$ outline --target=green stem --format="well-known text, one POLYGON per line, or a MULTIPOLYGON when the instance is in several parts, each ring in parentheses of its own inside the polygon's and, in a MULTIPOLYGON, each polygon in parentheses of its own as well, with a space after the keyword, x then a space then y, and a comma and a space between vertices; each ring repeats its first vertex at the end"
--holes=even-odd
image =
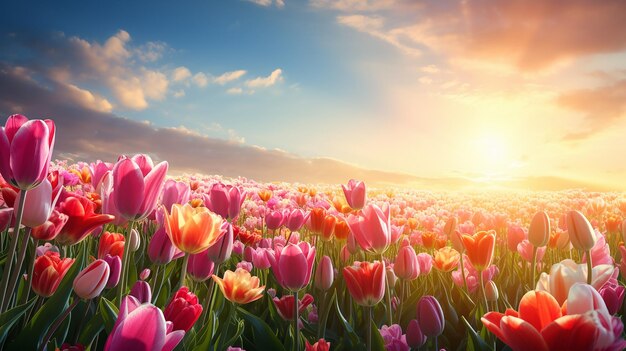
POLYGON ((483 276, 482 271, 478 271, 478 272, 480 279, 480 285, 481 291, 483 298, 485 306, 485 312, 486 314, 489 310, 489 308, 485 290, 484 285, 484 280, 483 276))
POLYGON ((81 299, 77 297, 69 307, 57 318, 44 337, 42 343, 39 348, 40 351, 45 350, 48 343, 53 335, 61 324, 65 319, 77 305, 81 299))
POLYGON ((367 316, 366 335, 366 343, 367 351, 371 351, 372 349, 372 330, 371 326, 372 320, 372 314, 373 308, 372 306, 368 306, 366 307, 368 318, 367 316))
MULTIPOLYGON (((30 234, 31 228, 27 227, 25 231, 24 237, 20 243, 18 257, 14 268, 8 285, 6 295, 10 296, 14 293, 17 283, 22 272, 22 267, 25 259, 26 253, 30 239, 30 234)), ((10 298, 5 300, 5 307, 7 311, 12 305, 8 302, 12 300, 10 298)), ((14 302, 18 302, 17 296, 14 302)))
POLYGON ((182 268, 181 272, 180 279, 177 290, 178 290, 184 285, 184 281, 186 276, 186 274, 189 258, 190 255, 187 253, 185 253, 183 260, 182 268))
POLYGON ((294 344, 293 349, 294 351, 298 351, 300 343, 299 342, 299 332, 298 328, 299 312, 299 308, 298 310, 299 304, 298 295, 298 291, 294 291, 293 293, 294 299, 294 325, 293 323, 294 331, 294 344))
POLYGON ((15 224, 13 232, 13 236, 11 239, 7 257, 5 263, 0 290, 1 297, 0 300, 0 313, 5 311, 4 307, 7 299, 9 299, 7 295, 7 289, 9 281, 9 275, 12 270, 12 266, 14 258, 14 254, 17 248, 18 241, 19 237, 19 228, 21 224, 26 196, 27 196, 27 190, 21 190, 20 198, 18 204, 15 224))
POLYGON ((318 326, 317 337, 318 339, 323 338, 324 338, 325 332, 326 320, 326 316, 324 308, 325 308, 325 305, 326 291, 322 292, 322 297, 319 304, 318 311, 318 316, 322 316, 322 319, 318 321, 318 326))
POLYGON ((463 253, 460 253, 460 264, 462 276, 465 291, 469 296, 469 290, 467 284, 466 276, 464 266, 463 257, 463 253))
POLYGON ((117 296, 117 302, 121 305, 123 295, 126 291, 127 283, 126 285, 128 267, 129 265, 130 241, 131 233, 134 223, 133 221, 128 221, 128 229, 127 234, 125 237, 124 249, 123 254, 122 265, 122 269, 120 281, 118 285, 117 296))
MULTIPOLYGON (((387 314, 387 318, 389 325, 393 324, 392 315, 391 293, 391 288, 388 283, 387 279, 385 279, 386 294, 387 314)), ((382 254, 381 255, 381 263, 384 262, 384 258, 382 254)))
POLYGON ((587 264, 587 284, 591 285, 593 276, 592 265, 591 250, 587 250, 586 252, 587 264))
POLYGON ((532 273, 531 287, 535 286, 536 284, 536 266, 537 254, 538 248, 534 246, 533 245, 532 263, 531 267, 532 273))

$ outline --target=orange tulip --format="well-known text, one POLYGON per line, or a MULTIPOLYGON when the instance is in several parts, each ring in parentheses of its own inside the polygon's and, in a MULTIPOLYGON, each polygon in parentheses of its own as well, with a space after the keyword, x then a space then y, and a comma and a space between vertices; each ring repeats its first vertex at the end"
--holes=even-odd
POLYGON ((337 221, 337 217, 333 215, 327 215, 324 219, 322 227, 321 238, 325 241, 330 241, 332 240, 334 236, 335 228, 337 221))
POLYGON ((434 257, 433 266, 440 271, 444 272, 448 272, 453 270, 457 268, 460 257, 459 252, 452 248, 448 246, 446 246, 434 252, 434 257))
POLYGON ((422 244, 425 248, 431 249, 433 248, 435 244, 436 234, 432 232, 425 232, 421 234, 422 244))
POLYGON ((224 273, 224 279, 220 278, 213 274, 212 278, 219 287, 225 298, 234 303, 239 304, 245 304, 260 299, 263 295, 264 286, 260 286, 260 281, 258 277, 252 275, 246 270, 238 267, 235 272, 228 270, 224 273))
POLYGON ((272 191, 271 191, 267 189, 263 189, 258 192, 259 199, 260 198, 263 202, 267 202, 271 198, 273 194, 272 191))
POLYGON ((354 266, 344 267, 343 274, 349 292, 356 303, 362 306, 374 306, 381 301, 385 293, 386 271, 384 262, 374 261, 373 263, 367 262, 355 262, 354 266))
POLYGON ((180 250, 189 254, 196 254, 205 250, 217 242, 225 232, 220 229, 223 222, 222 218, 205 207, 197 207, 195 208, 188 204, 183 205, 177 204, 173 204, 170 215, 165 208, 165 226, 166 232, 174 245, 180 250))
POLYGON ((335 229, 334 233, 336 238, 339 240, 345 240, 347 239, 350 232, 350 229, 346 221, 342 219, 338 219, 335 225, 335 229))
POLYGON ((476 270, 481 271, 490 266, 493 258, 495 247, 495 231, 481 231, 472 235, 462 235, 462 241, 466 251, 466 253, 470 261, 476 270))

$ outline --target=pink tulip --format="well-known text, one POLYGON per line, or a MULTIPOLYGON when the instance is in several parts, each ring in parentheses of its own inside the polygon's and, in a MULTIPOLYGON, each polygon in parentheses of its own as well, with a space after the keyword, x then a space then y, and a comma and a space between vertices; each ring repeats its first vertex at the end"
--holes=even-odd
POLYGON ((374 204, 370 204, 362 210, 362 215, 350 215, 347 220, 349 226, 356 240, 363 250, 379 255, 385 252, 391 243, 391 235, 390 212, 388 206, 384 206, 383 210, 374 204))
POLYGON ((4 127, 0 128, 0 173, 4 179, 14 186, 22 190, 30 190, 39 185, 47 176, 55 140, 55 123, 51 120, 29 120, 23 115, 13 115, 8 117, 4 127))
POLYGON ((620 311, 624 300, 625 291, 624 287, 615 280, 613 279, 608 281, 601 289, 600 287, 599 293, 603 299, 607 307, 609 314, 614 315, 620 311))
POLYGON ((423 334, 429 337, 435 337, 442 334, 445 326, 445 321, 442 309, 437 299, 433 296, 424 296, 418 301, 417 312, 417 317, 420 328, 423 332, 423 334))
POLYGON ((175 247, 171 241, 164 228, 160 227, 154 234, 150 241, 148 248, 148 255, 150 259, 153 263, 160 264, 167 264, 173 260, 184 256, 184 253, 175 247))
POLYGON ((290 243, 281 249, 277 249, 273 258, 270 258, 274 275, 281 286, 292 291, 299 291, 309 283, 312 272, 313 265, 315 257, 315 247, 311 247, 308 242, 301 242, 297 245, 290 243))
POLYGON ((239 214, 242 205, 246 198, 245 193, 238 188, 233 186, 227 186, 221 183, 214 183, 210 189, 209 194, 204 196, 205 203, 210 210, 218 214, 227 220, 235 219, 239 214))
POLYGON ((232 225, 228 222, 224 221, 222 224, 221 229, 224 233, 218 241, 206 250, 208 256, 215 264, 220 264, 224 262, 229 259, 232 253, 233 249, 233 229, 232 225))
POLYGON ((91 183, 96 192, 100 192, 102 182, 106 173, 111 171, 114 165, 111 163, 98 160, 94 163, 91 163, 89 167, 91 174, 91 183))
POLYGON ((523 228, 517 225, 509 225, 507 233, 507 246, 509 250, 514 252, 518 250, 517 249, 518 244, 526 238, 526 234, 523 228))
POLYGON ((108 263, 101 259, 99 259, 93 262, 79 273, 74 280, 73 285, 74 292, 81 298, 86 299, 91 299, 99 295, 105 287, 109 279, 110 271, 108 263))
POLYGON ((420 268, 415 250, 410 246, 403 246, 398 252, 393 268, 398 278, 406 280, 411 280, 415 279, 419 276, 420 272, 419 268, 420 268))
POLYGON ((103 260, 106 261, 109 266, 110 272, 109 277, 106 283, 105 288, 110 289, 114 287, 119 283, 121 273, 122 265, 120 256, 114 255, 106 254, 103 260))
POLYGON ((190 188, 189 183, 180 181, 176 181, 172 179, 168 179, 164 184, 161 202, 163 204, 167 211, 171 211, 172 204, 184 204, 190 201, 190 188))
POLYGON ((112 172, 108 171, 103 175, 100 188, 100 193, 102 205, 102 209, 101 210, 103 214, 108 214, 114 216, 114 219, 112 223, 118 226, 123 226, 127 224, 127 219, 122 216, 118 210, 114 200, 115 196, 115 191, 113 187, 114 180, 113 179, 112 172))
POLYGON ((364 182, 351 179, 347 185, 342 185, 343 191, 349 206, 353 209, 357 210, 363 208, 367 202, 366 187, 364 182))
POLYGON ((151 302, 152 296, 151 287, 147 282, 142 280, 138 280, 132 287, 130 291, 129 295, 135 298, 141 303, 147 303, 151 302))
POLYGON ((206 250, 198 254, 194 254, 190 255, 187 268, 187 272, 194 281, 198 282, 202 282, 210 278, 213 273, 214 268, 215 264, 209 257, 207 251, 209 250, 206 250))
POLYGON ((152 168, 152 162, 148 155, 137 155, 131 159, 124 156, 116 163, 113 169, 114 191, 113 198, 116 208, 123 217, 129 220, 139 220, 148 216, 155 208, 158 196, 160 195, 166 173, 168 169, 168 163, 165 161, 152 168))
POLYGON ((279 228, 283 225, 284 225, 286 218, 285 212, 281 211, 272 211, 265 216, 265 220, 267 228, 271 230, 275 230, 279 228))
POLYGON ((8 227, 13 225, 14 214, 12 213, 14 212, 13 208, 4 208, 0 209, 0 232, 4 232, 8 227))
POLYGON ((171 351, 178 345, 186 333, 182 330, 172 331, 173 324, 166 322, 162 311, 155 306, 149 303, 141 304, 133 296, 128 296, 123 299, 118 316, 117 320, 108 338, 104 348, 105 351, 171 351))
MULTIPOLYGON (((29 191, 26 197, 25 202, 22 220, 22 225, 32 228, 36 227, 45 223, 52 213, 61 192, 62 184, 59 182, 54 190, 49 180, 46 177, 37 187, 29 191)), ((19 192, 15 201, 19 202, 20 197, 23 196, 23 192, 19 192)))
POLYGON ((271 267, 271 263, 268 256, 274 256, 274 251, 270 249, 266 248, 259 247, 255 249, 251 249, 251 261, 256 269, 267 269, 271 267))
POLYGON ((426 343, 427 337, 423 334, 421 330, 418 322, 416 319, 412 319, 409 323, 406 332, 406 340, 408 345, 412 348, 417 349, 426 343))
POLYGON ((430 272, 432 268, 433 262, 433 258, 427 253, 419 253, 418 255, 417 253, 417 258, 419 266, 420 275, 428 275, 430 272))
POLYGON ((285 220, 285 224, 287 228, 291 231, 298 231, 304 224, 308 219, 311 214, 300 209, 294 209, 290 212, 289 212, 285 220))
POLYGON ((546 246, 550 237, 550 219, 545 211, 540 211, 535 214, 531 222, 528 232, 528 239, 533 246, 538 247, 542 247, 546 246))
POLYGON ((332 286, 334 278, 334 272, 332 262, 329 256, 323 256, 317 266, 315 274, 315 278, 314 282, 316 287, 321 290, 324 291, 328 290, 332 286))
MULTIPOLYGON (((518 244, 517 250, 521 258, 528 262, 532 262, 532 256, 534 247, 529 241, 525 239, 518 244)), ((536 261, 541 262, 543 258, 546 251, 546 246, 537 248, 537 252, 536 261)))
POLYGON ((586 217, 578 211, 570 211, 567 215, 567 228, 570 241, 575 248, 584 251, 591 250, 597 241, 595 232, 586 217))

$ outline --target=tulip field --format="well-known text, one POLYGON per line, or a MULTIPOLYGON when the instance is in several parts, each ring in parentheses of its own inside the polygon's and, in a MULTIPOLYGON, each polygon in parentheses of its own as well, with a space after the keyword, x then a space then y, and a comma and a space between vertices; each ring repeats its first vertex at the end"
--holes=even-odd
POLYGON ((361 181, 348 179, 342 184, 259 183, 251 179, 196 175, 172 176, 167 161, 154 162, 148 154, 122 155, 117 159, 86 162, 52 161, 56 133, 54 121, 12 115, 0 132, 0 350, 513 350, 624 350, 624 302, 626 262, 626 194, 573 190, 554 192, 440 192, 394 188, 373 188, 361 181))

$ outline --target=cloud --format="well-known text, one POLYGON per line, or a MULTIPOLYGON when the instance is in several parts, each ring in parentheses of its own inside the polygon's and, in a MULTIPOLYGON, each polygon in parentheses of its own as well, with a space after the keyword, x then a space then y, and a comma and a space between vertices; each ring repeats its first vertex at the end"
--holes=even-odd
POLYGON ((234 88, 230 88, 226 91, 228 94, 235 95, 239 95, 243 93, 243 92, 242 88, 236 87, 232 87, 234 88))
POLYGON ((278 82, 282 81, 282 69, 278 68, 273 71, 269 76, 265 77, 259 77, 249 80, 245 82, 246 86, 250 88, 264 88, 269 87, 274 85, 278 82))
POLYGON ((607 128, 613 124, 618 120, 626 117, 626 79, 621 79, 596 88, 575 90, 563 93, 556 99, 556 103, 562 107, 581 113, 584 118, 584 130, 568 133, 563 138, 564 141, 577 141, 585 139, 607 128))
POLYGON ((77 102, 78 96, 68 100, 65 96, 73 96, 64 85, 57 85, 52 89, 43 86, 28 76, 24 70, 11 67, 0 63, 0 113, 3 117, 0 121, 4 125, 4 118, 10 114, 20 112, 32 118, 45 116, 54 120, 57 127, 55 157, 72 155, 74 161, 94 161, 98 159, 114 162, 120 154, 148 153, 157 160, 167 160, 170 165, 170 173, 197 172, 208 174, 218 174, 230 177, 244 176, 261 181, 282 181, 312 183, 342 183, 353 177, 367 181, 371 185, 384 182, 399 183, 409 182, 417 179, 410 175, 367 170, 326 158, 304 158, 284 151, 270 150, 245 144, 245 140, 230 129, 226 130, 229 140, 211 138, 183 126, 168 128, 158 128, 151 124, 119 117, 112 113, 88 109, 77 102))
MULTIPOLYGON (((571 0, 538 1, 516 0, 472 1, 459 0, 455 1, 415 1, 413 6, 395 6, 371 16, 352 14, 338 17, 339 22, 401 48, 398 43, 413 50, 423 46, 438 53, 463 58, 457 62, 476 61, 492 64, 502 64, 520 71, 531 72, 544 70, 584 56, 620 52, 626 50, 626 27, 624 21, 626 2, 619 0, 600 1, 571 0)), ((337 3, 355 3, 351 8, 353 12, 359 9, 358 5, 368 2, 355 0, 337 3)), ((314 0, 313 4, 338 4, 327 0, 314 0)), ((330 7, 342 10, 351 7, 335 5, 330 7)), ((412 50, 402 50, 407 54, 411 54, 412 50)))
POLYGON ((172 74, 172 80, 176 82, 179 82, 184 81, 192 76, 192 75, 189 69, 183 66, 182 66, 175 68, 172 74))
POLYGON ((337 16, 337 22, 341 24, 352 28, 384 41, 399 49, 406 54, 417 57, 421 55, 421 50, 415 47, 412 47, 403 43, 401 36, 404 31, 392 29, 388 30, 384 28, 385 22, 384 18, 376 16, 356 15, 349 15, 345 16, 337 16))
POLYGON ((395 5, 398 2, 394 0, 310 0, 310 5, 317 8, 325 8, 343 11, 376 11, 384 9, 388 9, 395 5))
POLYGON ((276 7, 281 8, 285 6, 285 4, 284 0, 246 0, 248 1, 263 7, 268 7, 272 6, 273 3, 276 7))
POLYGON ((222 74, 214 79, 214 82, 221 85, 234 81, 240 78, 244 75, 246 74, 246 70, 237 70, 235 71, 227 72, 222 74))
POLYGON ((174 97, 176 98, 180 98, 185 96, 186 95, 185 91, 181 89, 182 90, 179 90, 175 92, 174 93, 174 97))
POLYGON ((193 76, 192 81, 199 87, 206 87, 208 84, 209 80, 206 74, 200 72, 198 73, 197 73, 193 76))

